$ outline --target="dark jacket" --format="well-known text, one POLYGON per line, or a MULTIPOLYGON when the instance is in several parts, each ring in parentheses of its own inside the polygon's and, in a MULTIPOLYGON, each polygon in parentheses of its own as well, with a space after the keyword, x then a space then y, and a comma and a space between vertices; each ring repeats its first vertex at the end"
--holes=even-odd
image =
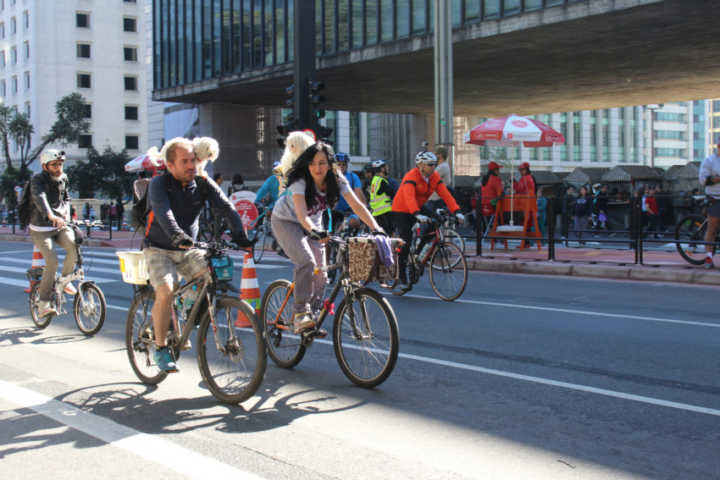
POLYGON ((180 250, 177 246, 181 240, 186 239, 196 240, 198 232, 200 214, 205 205, 205 200, 209 201, 214 210, 225 217, 231 226, 232 233, 240 236, 244 232, 241 218, 217 184, 213 180, 197 177, 184 188, 169 172, 152 179, 149 186, 148 201, 151 213, 148 218, 149 230, 145 240, 145 245, 170 250, 180 250), (207 187, 199 186, 199 182, 204 182, 207 187))
POLYGON ((32 210, 30 218, 30 224, 37 226, 53 226, 53 223, 48 218, 51 212, 55 215, 69 221, 69 209, 68 178, 64 173, 56 182, 48 172, 42 171, 31 178, 30 190, 32 203, 32 210))

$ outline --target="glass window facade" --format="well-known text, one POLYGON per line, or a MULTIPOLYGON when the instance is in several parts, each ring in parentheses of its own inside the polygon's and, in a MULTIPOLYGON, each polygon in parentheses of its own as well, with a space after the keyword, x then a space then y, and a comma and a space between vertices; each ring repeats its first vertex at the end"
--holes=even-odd
MULTIPOLYGON (((156 89, 163 89, 261 68, 292 62, 294 55, 294 0, 153 0, 154 85, 156 89)), ((316 9, 316 55, 334 55, 351 50, 411 37, 428 35, 433 29, 433 0, 314 0, 316 9)), ((577 0, 451 0, 451 12, 454 28, 461 28, 465 24, 505 17, 572 2, 577 0)), ((127 31, 137 31, 137 19, 125 16, 122 27, 127 31)), ((89 23, 89 18, 76 20, 89 23)))

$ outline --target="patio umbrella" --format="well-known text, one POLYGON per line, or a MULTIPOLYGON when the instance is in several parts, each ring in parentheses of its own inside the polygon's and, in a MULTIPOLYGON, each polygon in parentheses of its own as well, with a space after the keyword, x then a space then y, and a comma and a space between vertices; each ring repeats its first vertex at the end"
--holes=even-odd
POLYGON ((126 172, 156 171, 160 169, 165 169, 165 165, 163 160, 159 156, 156 148, 154 146, 151 150, 144 154, 137 156, 125 164, 124 168, 126 172))
MULTIPOLYGON (((469 144, 506 147, 527 147, 531 148, 542 147, 547 147, 565 142, 563 135, 542 122, 530 118, 513 115, 490 119, 471 129, 465 136, 465 143, 469 144)), ((515 227, 512 212, 509 226, 504 230, 521 230, 523 227, 515 227)), ((514 169, 511 169, 511 182, 514 181, 514 169)), ((513 210, 513 197, 511 197, 511 213, 513 210)))

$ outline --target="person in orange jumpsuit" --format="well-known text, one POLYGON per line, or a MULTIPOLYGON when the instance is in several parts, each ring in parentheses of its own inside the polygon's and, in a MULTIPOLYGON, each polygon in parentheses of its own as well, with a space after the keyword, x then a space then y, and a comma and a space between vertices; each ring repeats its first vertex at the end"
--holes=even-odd
POLYGON ((502 181, 499 176, 499 169, 503 167, 492 160, 487 166, 488 170, 487 174, 482 178, 482 196, 481 206, 483 216, 488 217, 494 214, 497 203, 502 197, 504 193, 502 181))
POLYGON ((406 269, 410 245, 412 238, 412 226, 416 221, 424 223, 429 220, 428 216, 421 213, 421 208, 433 192, 437 192, 450 211, 455 214, 460 223, 464 223, 464 217, 460 211, 460 208, 435 169, 437 162, 437 158, 433 152, 422 151, 418 153, 415 160, 417 166, 408 172, 403 178, 392 204, 393 220, 399 235, 405 242, 399 256, 399 272, 401 289, 396 294, 402 295, 412 288, 408 283, 406 269))

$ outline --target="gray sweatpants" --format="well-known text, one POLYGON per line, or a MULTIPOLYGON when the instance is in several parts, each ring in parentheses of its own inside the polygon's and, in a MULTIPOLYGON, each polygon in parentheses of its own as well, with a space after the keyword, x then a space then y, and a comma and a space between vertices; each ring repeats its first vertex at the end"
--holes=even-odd
POLYGON ((315 267, 325 267, 325 248, 320 242, 308 238, 307 234, 300 224, 296 222, 281 220, 273 215, 271 219, 271 226, 275 238, 294 265, 294 313, 311 312, 311 304, 318 302, 322 299, 327 278, 327 274, 323 272, 313 275, 315 267))
POLYGON ((41 232, 30 229, 30 235, 33 242, 44 258, 45 262, 45 266, 39 286, 39 295, 41 300, 50 300, 52 292, 52 288, 58 266, 58 258, 54 248, 55 243, 61 246, 66 252, 65 258, 62 271, 63 276, 71 274, 77 261, 77 254, 75 244, 75 236, 73 231, 69 226, 58 230, 46 232, 41 232))

